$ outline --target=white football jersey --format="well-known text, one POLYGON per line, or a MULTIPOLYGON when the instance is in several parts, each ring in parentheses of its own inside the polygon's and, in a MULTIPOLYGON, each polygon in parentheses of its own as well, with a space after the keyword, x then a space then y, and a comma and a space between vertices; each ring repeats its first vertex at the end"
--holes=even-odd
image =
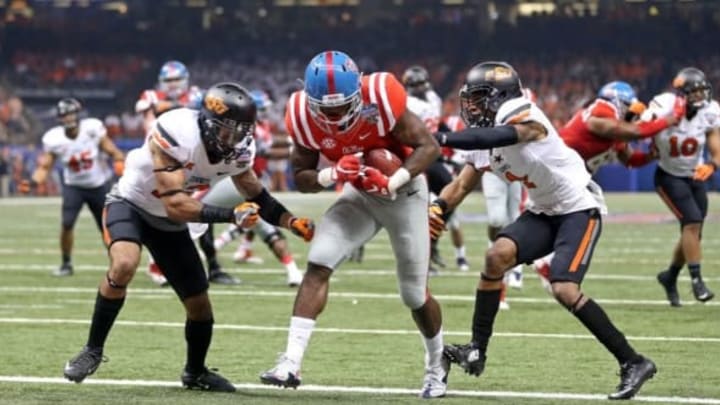
MULTIPOLYGON (((658 152, 658 165, 666 172, 679 177, 692 177, 696 166, 704 162, 703 153, 706 140, 706 133, 720 126, 720 105, 713 99, 703 107, 689 121, 685 116, 677 125, 667 128, 659 133, 653 138, 655 146, 658 152)), ((677 96, 670 92, 660 94, 653 98, 648 108, 641 117, 645 120, 666 116, 671 113, 677 96)))
POLYGON ((502 104, 496 116, 496 126, 507 125, 533 121, 543 125, 549 134, 543 139, 527 143, 521 143, 504 147, 495 148, 488 151, 474 151, 468 154, 467 159, 477 170, 489 169, 506 182, 520 181, 528 191, 527 209, 535 214, 561 215, 592 208, 602 208, 589 189, 590 176, 581 157, 564 143, 546 116, 535 104, 524 97, 509 100, 502 104))
POLYGON ((441 119, 441 112, 442 102, 439 96, 432 90, 428 90, 426 93, 426 99, 422 99, 408 94, 407 101, 407 108, 416 115, 423 121, 430 132, 434 133, 438 131, 438 127, 441 119))
POLYGON ((245 150, 238 159, 225 164, 224 160, 212 165, 208 160, 207 153, 201 138, 198 122, 198 111, 184 108, 167 111, 157 119, 150 133, 141 147, 133 150, 127 155, 124 173, 119 182, 118 189, 120 196, 153 215, 160 217, 168 217, 160 197, 156 197, 156 183, 150 147, 150 142, 154 143, 183 166, 176 170, 183 170, 185 175, 184 191, 188 193, 208 188, 222 177, 236 175, 251 169, 255 153, 255 147, 251 137, 247 137, 236 148, 245 150))
POLYGON ((56 159, 62 162, 64 184, 85 188, 94 188, 100 186, 109 180, 107 168, 107 164, 103 159, 104 154, 100 150, 99 145, 102 138, 106 136, 107 131, 102 122, 95 118, 80 119, 78 133, 75 139, 68 138, 65 133, 65 129, 61 126, 53 127, 43 135, 42 140, 44 151, 55 155, 56 159))

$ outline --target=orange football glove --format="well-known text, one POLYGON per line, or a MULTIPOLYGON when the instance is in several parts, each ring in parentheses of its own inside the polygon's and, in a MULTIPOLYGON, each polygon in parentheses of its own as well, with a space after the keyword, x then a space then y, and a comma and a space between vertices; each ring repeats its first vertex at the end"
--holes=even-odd
POLYGON ((701 164, 696 167, 694 172, 693 179, 699 181, 705 181, 711 177, 715 171, 716 168, 714 164, 710 163, 704 163, 706 164, 701 164))
POLYGON ((234 207, 235 220, 235 224, 239 226, 242 229, 246 230, 251 228, 255 226, 259 220, 259 205, 255 203, 251 202, 244 202, 234 207))
POLYGON ((115 160, 117 161, 114 161, 113 167, 115 175, 119 177, 123 175, 125 166, 124 161, 120 160, 115 160))
POLYGON ((17 187, 17 191, 22 194, 27 194, 31 192, 36 189, 39 185, 37 182, 31 179, 24 179, 19 182, 17 187))
POLYGON ((302 217, 300 218, 296 217, 292 217, 289 222, 289 228, 292 233, 302 238, 306 242, 311 241, 314 235, 315 226, 313 220, 309 218, 302 217))
POLYGON ((647 108, 647 107, 644 102, 638 101, 633 101, 627 110, 636 116, 640 116, 647 108))
POLYGON ((429 216, 429 225, 430 235, 432 240, 437 240, 445 229, 445 222, 443 218, 444 213, 442 207, 435 203, 434 203, 429 206, 428 212, 429 216))

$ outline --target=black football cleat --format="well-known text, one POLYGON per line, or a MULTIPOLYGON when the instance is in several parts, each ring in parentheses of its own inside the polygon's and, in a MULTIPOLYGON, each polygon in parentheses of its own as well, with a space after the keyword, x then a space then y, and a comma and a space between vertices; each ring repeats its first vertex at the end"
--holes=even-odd
POLYGON ((218 268, 219 269, 211 269, 208 274, 208 281, 212 283, 226 285, 235 285, 240 284, 240 281, 234 277, 218 268))
POLYGON ((73 268, 72 264, 68 262, 69 263, 63 263, 60 267, 53 271, 53 275, 57 277, 65 277, 72 276, 74 271, 73 272, 73 268))
POLYGON ((608 395, 608 399, 613 400, 624 400, 632 398, 640 389, 645 382, 656 374, 657 370, 656 365, 649 359, 641 356, 639 360, 632 363, 628 362, 622 365, 620 371, 620 383, 617 387, 617 391, 608 395))
POLYGON ((445 262, 440 253, 439 250, 436 245, 432 246, 431 247, 431 251, 430 262, 436 265, 441 268, 445 268, 446 266, 445 262))
POLYGON ((446 345, 443 352, 450 362, 455 363, 465 370, 466 373, 479 377, 483 373, 485 366, 486 356, 484 352, 481 352, 476 343, 472 342, 465 345, 446 345))
POLYGON ((676 280, 671 280, 671 276, 668 270, 661 272, 657 274, 657 281, 661 284, 665 291, 667 299, 672 307, 680 307, 681 305, 677 288, 676 280))
POLYGON ((181 380, 183 387, 193 390, 198 390, 216 392, 235 392, 236 390, 235 386, 229 381, 217 373, 206 368, 201 373, 192 373, 186 370, 184 370, 181 376, 181 380))
POLYGON ((102 362, 107 361, 103 354, 102 348, 92 348, 85 346, 80 353, 66 363, 64 370, 64 376, 69 380, 80 384, 87 376, 91 375, 95 372, 102 362))
POLYGON ((692 291, 694 296, 696 300, 702 302, 706 302, 714 298, 714 293, 707 288, 704 282, 701 278, 697 278, 692 280, 692 291))

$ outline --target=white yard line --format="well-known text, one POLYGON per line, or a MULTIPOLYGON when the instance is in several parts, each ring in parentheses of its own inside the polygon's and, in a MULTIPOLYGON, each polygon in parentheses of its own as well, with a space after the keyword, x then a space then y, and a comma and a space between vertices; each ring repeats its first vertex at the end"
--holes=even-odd
MULTIPOLYGON (((366 329, 344 328, 315 328, 313 332, 323 333, 382 335, 418 335, 418 330, 392 329, 366 329)), ((90 319, 67 319, 0 317, 0 323, 13 324, 47 325, 64 324, 86 325, 90 323, 90 319)), ((531 333, 515 332, 494 332, 494 336, 510 338, 571 339, 569 340, 586 339, 590 340, 595 339, 592 335, 586 334, 531 333)), ((670 336, 626 336, 633 341, 673 342, 714 343, 720 343, 720 337, 692 337, 670 336)), ((214 324, 214 330, 235 330, 265 332, 287 332, 287 327, 281 326, 247 325, 231 324, 214 324)), ((185 322, 162 322, 118 320, 114 324, 126 326, 138 327, 185 328, 185 322)), ((444 336, 470 337, 470 332, 450 331, 444 331, 444 336)))
MULTIPOLYGON (((461 390, 448 390, 448 397, 522 398, 527 399, 602 401, 607 400, 607 396, 603 394, 577 393, 547 392, 493 391, 461 390)), ((349 393, 383 395, 417 395, 419 389, 380 387, 345 386, 301 385, 297 391, 304 392, 349 393)), ((97 379, 90 378, 85 380, 82 384, 95 385, 154 387, 178 387, 182 385, 177 381, 146 380, 97 379)), ((685 404, 697 404, 720 405, 720 399, 710 398, 681 397, 637 396, 632 400, 642 402, 685 404)), ((50 377, 18 376, 0 376, 0 382, 13 383, 50 384, 74 384, 62 378, 50 377)), ((280 388, 254 383, 235 383, 236 388, 243 390, 277 390, 280 388)))
MULTIPOLYGON (((65 294, 95 294, 98 289, 86 287, 57 287, 35 286, 0 286, 0 292, 24 294, 50 293, 65 294)), ((210 294, 214 296, 244 296, 267 297, 284 297, 295 298, 296 290, 280 291, 248 290, 236 289, 213 289, 210 294)), ((398 294, 394 293, 337 292, 329 292, 330 297, 353 299, 386 300, 399 300, 398 294)), ((608 305, 657 306, 668 306, 667 300, 647 300, 613 299, 594 298, 596 302, 608 305)), ((550 297, 544 298, 522 297, 510 297, 507 302, 512 303, 547 304, 556 305, 556 301, 550 297)), ((134 288, 129 290, 129 295, 140 294, 161 295, 165 294, 172 295, 174 291, 167 289, 163 289, 159 288, 134 288)), ((472 294, 462 295, 439 295, 434 296, 441 301, 456 301, 473 302, 475 298, 472 294)), ((720 306, 720 301, 714 301, 703 303, 687 300, 682 305, 720 306)))
MULTIPOLYGON (((591 280, 626 281, 639 281, 657 283, 655 275, 609 274, 595 274, 591 272, 584 277, 591 280)), ((0 272, 26 271, 41 272, 50 272, 56 269, 57 265, 49 264, 0 263, 0 272)), ((395 277, 397 273, 393 270, 340 268, 336 272, 336 276, 382 276, 395 277)), ((227 272, 241 275, 246 274, 268 274, 285 275, 286 271, 277 267, 241 267, 235 266, 223 268, 227 272)), ((442 271, 439 277, 440 279, 448 277, 477 279, 479 271, 460 272, 454 268, 449 270, 442 271)), ((108 265, 75 264, 74 272, 90 272, 103 273, 107 271, 108 265)), ((534 271, 528 270, 524 273, 524 277, 534 279, 538 278, 534 271)), ((706 281, 720 281, 720 277, 702 277, 706 281)), ((690 281, 688 276, 680 276, 679 281, 690 281)), ((137 272, 142 273, 145 268, 140 268, 137 272)))

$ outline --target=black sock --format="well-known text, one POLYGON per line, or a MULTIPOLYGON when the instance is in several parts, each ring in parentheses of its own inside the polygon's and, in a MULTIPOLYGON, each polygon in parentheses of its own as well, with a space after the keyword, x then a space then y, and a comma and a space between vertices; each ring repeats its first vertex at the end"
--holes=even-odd
POLYGON ((199 244, 202 250, 206 257, 207 262, 209 271, 219 270, 220 266, 217 260, 217 253, 214 247, 214 241, 212 224, 210 224, 208 230, 201 236, 199 240, 199 244))
POLYGON ((473 317, 472 332, 472 341, 475 342, 483 353, 485 352, 492 332, 493 323, 499 308, 500 296, 501 290, 477 290, 476 295, 475 308, 473 317))
POLYGON ((578 310, 574 314, 593 335, 614 355, 620 364, 635 361, 640 357, 630 345, 623 334, 614 326, 602 308, 591 299, 590 299, 578 310))
POLYGON ((110 330, 114 322, 124 303, 125 297, 118 299, 109 299, 101 295, 98 291, 88 339, 87 346, 93 348, 102 348, 106 340, 110 330))
POLYGON ((62 256, 62 264, 70 264, 71 262, 71 256, 72 255, 63 253, 62 256))
POLYGON ((701 280, 701 267, 700 263, 688 263, 688 269, 691 277, 693 281, 697 280, 701 280))
POLYGON ((672 280, 675 280, 676 281, 679 274, 682 268, 682 266, 678 266, 674 264, 671 264, 667 269, 672 278, 672 280))
POLYGON ((210 344, 212 337, 213 319, 205 321, 195 321, 187 319, 185 327, 185 336, 187 344, 187 360, 185 370, 191 373, 202 373, 205 369, 205 360, 210 344))

